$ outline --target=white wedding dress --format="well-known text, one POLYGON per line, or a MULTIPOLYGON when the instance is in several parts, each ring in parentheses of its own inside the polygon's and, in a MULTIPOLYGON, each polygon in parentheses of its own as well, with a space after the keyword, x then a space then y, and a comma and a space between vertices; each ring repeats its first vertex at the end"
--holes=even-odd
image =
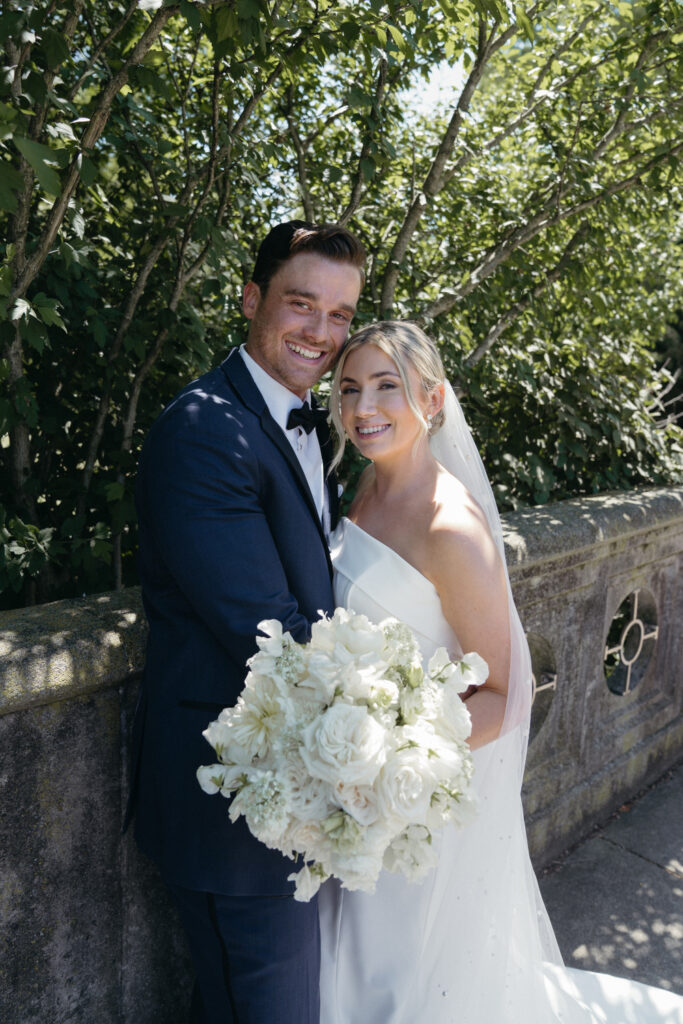
MULTIPOLYGON (((399 875, 382 873, 374 895, 345 891, 330 879, 319 894, 322 950, 321 983, 321 1024, 599 1024, 683 1024, 683 998, 667 992, 601 975, 564 968, 529 859, 520 795, 527 723, 518 716, 507 717, 504 736, 474 753, 478 815, 474 823, 460 830, 450 826, 439 837, 439 863, 423 882, 413 885, 399 875)), ((426 657, 442 644, 455 656, 462 654, 458 641, 443 616, 438 595, 432 584, 401 556, 348 520, 343 520, 331 538, 336 602, 377 622, 391 615, 411 625, 426 657)))

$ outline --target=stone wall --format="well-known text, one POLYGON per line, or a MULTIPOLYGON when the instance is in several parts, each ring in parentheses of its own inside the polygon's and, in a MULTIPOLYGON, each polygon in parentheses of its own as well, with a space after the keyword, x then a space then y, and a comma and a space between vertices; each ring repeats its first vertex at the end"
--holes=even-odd
MULTIPOLYGON (((5 1024, 172 1024, 186 1022, 189 974, 185 946, 154 869, 120 831, 127 788, 127 739, 144 657, 145 624, 138 591, 133 590, 0 614, 0 1020, 5 1024)), ((537 694, 525 792, 530 843, 536 864, 545 863, 681 757, 683 749, 683 630, 683 488, 590 498, 521 512, 505 517, 507 553, 514 593, 533 648, 537 694), (630 672, 617 665, 607 686, 603 663, 607 636, 611 647, 626 632, 622 662, 633 662, 630 672), (634 615, 609 628, 623 601, 637 591, 634 615), (644 635, 640 657, 633 658, 644 635)))
POLYGON ((189 971, 184 943, 155 870, 137 851, 130 835, 120 836, 127 785, 127 740, 144 656, 145 626, 139 592, 134 590, 0 614, 0 1021, 4 1024, 169 1024, 185 1022, 189 971))
POLYGON ((525 783, 524 800, 530 847, 537 867, 545 864, 679 759, 683 746, 683 488, 594 497, 525 510, 505 517, 507 557, 514 594, 530 644, 538 686, 543 675, 551 678, 551 686, 536 696, 525 783), (611 678, 614 693, 605 678, 605 648, 616 646, 625 632, 625 649, 611 678))

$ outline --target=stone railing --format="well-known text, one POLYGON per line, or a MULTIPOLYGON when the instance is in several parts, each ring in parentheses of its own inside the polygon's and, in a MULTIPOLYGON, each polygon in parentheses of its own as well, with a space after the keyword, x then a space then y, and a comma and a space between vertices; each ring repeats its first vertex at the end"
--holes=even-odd
POLYGON ((531 646, 536 687, 524 796, 529 843, 537 866, 548 862, 682 756, 683 743, 683 488, 640 491, 568 501, 505 516, 507 557, 515 599, 531 646))
MULTIPOLYGON (((188 966, 184 943, 155 871, 120 830, 127 788, 127 739, 144 658, 145 627, 138 590, 0 613, 0 1020, 13 1024, 179 1024, 187 1019, 188 966)), ((683 487, 587 498, 505 516, 507 554, 514 593, 532 649, 536 689, 524 794, 530 844, 536 864, 543 865, 681 757, 683 750, 683 487)))

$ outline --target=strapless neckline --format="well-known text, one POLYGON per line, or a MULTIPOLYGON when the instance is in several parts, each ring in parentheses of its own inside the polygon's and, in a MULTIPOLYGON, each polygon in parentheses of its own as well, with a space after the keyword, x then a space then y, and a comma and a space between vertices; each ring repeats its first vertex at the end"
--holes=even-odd
POLYGON ((336 603, 368 616, 371 621, 379 622, 390 616, 410 625, 417 638, 424 656, 428 658, 438 647, 443 646, 455 657, 462 657, 462 651, 454 631, 444 617, 438 592, 429 579, 391 547, 345 517, 340 522, 331 539, 330 552, 335 571, 334 590, 336 603))
POLYGON ((362 528, 347 517, 343 516, 340 521, 340 525, 344 529, 349 526, 356 530, 366 538, 387 552, 392 556, 404 567, 429 586, 434 593, 438 598, 438 592, 432 581, 421 572, 415 566, 400 555, 396 550, 362 528))

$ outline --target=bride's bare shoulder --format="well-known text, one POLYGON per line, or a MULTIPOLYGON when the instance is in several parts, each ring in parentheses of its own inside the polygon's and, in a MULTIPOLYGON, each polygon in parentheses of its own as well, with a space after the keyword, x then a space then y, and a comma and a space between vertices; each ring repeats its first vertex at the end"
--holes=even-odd
POLYGON ((480 506, 462 482, 442 468, 438 474, 435 496, 434 532, 439 533, 443 531, 458 533, 464 531, 466 536, 473 531, 477 534, 482 527, 488 534, 488 526, 486 518, 480 506))
POLYGON ((493 567, 498 559, 497 551, 483 510, 465 486, 455 477, 444 470, 439 473, 435 496, 435 509, 429 533, 429 560, 433 575, 440 576, 444 570, 452 573, 455 563, 463 572, 493 567))

